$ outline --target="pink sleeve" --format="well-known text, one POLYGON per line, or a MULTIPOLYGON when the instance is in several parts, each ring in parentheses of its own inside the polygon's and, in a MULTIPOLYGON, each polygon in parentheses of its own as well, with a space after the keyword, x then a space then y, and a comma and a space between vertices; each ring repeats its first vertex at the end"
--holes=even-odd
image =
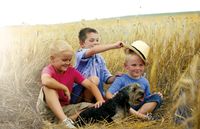
POLYGON ((85 80, 85 78, 80 72, 75 69, 74 70, 75 83, 80 84, 85 80))
POLYGON ((51 67, 50 66, 49 64, 48 66, 44 67, 42 71, 42 74, 47 74, 51 76, 52 78, 53 72, 53 71, 51 67))

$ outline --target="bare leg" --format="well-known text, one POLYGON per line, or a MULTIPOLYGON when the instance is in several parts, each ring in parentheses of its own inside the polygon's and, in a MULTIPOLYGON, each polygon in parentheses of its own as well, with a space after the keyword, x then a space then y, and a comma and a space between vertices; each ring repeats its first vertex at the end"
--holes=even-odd
MULTIPOLYGON (((85 89, 83 93, 83 98, 85 102, 92 102, 92 101, 94 97, 91 92, 87 89, 85 89)), ((98 87, 99 82, 99 78, 96 76, 92 76, 88 78, 91 82, 92 82, 98 87)))
POLYGON ((45 99, 47 104, 52 111, 59 120, 62 121, 68 117, 64 114, 64 113, 58 98, 59 98, 57 92, 55 90, 45 87, 43 88, 45 95, 45 99))
POLYGON ((138 111, 139 113, 147 115, 145 114, 150 113, 155 109, 155 108, 157 104, 156 102, 148 102, 150 103, 145 103, 138 111))
POLYGON ((141 113, 137 111, 132 108, 129 109, 130 114, 131 114, 138 117, 138 118, 145 119, 143 120, 147 119, 147 116, 146 115, 141 113))

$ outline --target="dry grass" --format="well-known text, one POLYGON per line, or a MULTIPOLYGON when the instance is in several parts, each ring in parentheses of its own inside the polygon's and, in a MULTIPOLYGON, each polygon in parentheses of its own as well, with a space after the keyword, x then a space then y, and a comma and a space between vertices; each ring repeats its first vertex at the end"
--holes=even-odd
MULTIPOLYGON (((101 33, 102 43, 112 43, 118 40, 126 41, 130 43, 135 40, 141 39, 149 43, 153 48, 150 53, 149 64, 146 70, 147 77, 150 81, 152 91, 161 91, 164 93, 165 101, 158 113, 162 118, 158 121, 141 121, 133 117, 114 123, 109 124, 105 123, 98 125, 97 124, 85 127, 86 128, 106 128, 110 129, 119 128, 127 129, 132 128, 158 129, 162 128, 167 129, 180 128, 184 128, 185 124, 178 127, 172 123, 174 111, 168 110, 170 109, 178 107, 179 102, 178 98, 180 88, 190 89, 188 93, 192 96, 192 101, 188 101, 187 97, 181 99, 186 99, 186 103, 191 103, 192 109, 192 121, 194 121, 194 128, 200 128, 199 122, 200 120, 200 103, 199 88, 200 84, 199 79, 199 70, 200 68, 199 63, 192 63, 195 62, 199 62, 200 44, 200 13, 190 14, 170 16, 160 16, 134 17, 118 19, 87 21, 66 24, 52 25, 24 26, 9 27, 0 29, 0 89, 0 115, 0 128, 6 129, 15 128, 23 129, 32 128, 43 128, 48 129, 59 128, 60 125, 53 125, 47 122, 43 124, 40 117, 35 110, 35 106, 40 86, 40 74, 41 70, 48 62, 48 47, 50 42, 56 39, 63 39, 68 41, 76 50, 78 47, 78 31, 82 28, 87 26, 96 28, 101 33), (174 86, 175 90, 171 90, 174 86)), ((108 67, 113 74, 118 71, 124 71, 123 66, 123 50, 112 50, 102 54, 106 61, 108 67)))
POLYGON ((199 82, 200 74, 200 53, 198 54, 197 54, 193 57, 192 61, 175 85, 172 92, 177 94, 174 94, 173 99, 177 102, 176 105, 174 105, 175 118, 183 120, 183 122, 182 123, 187 126, 190 127, 190 126, 198 129, 200 127, 199 120, 199 111, 200 104, 199 97, 200 92, 199 88, 200 80, 199 82), (176 112, 179 110, 181 113, 176 112))

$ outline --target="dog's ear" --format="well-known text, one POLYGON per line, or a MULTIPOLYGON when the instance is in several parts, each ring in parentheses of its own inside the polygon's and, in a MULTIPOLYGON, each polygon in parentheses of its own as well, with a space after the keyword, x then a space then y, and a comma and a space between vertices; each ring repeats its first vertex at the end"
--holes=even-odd
POLYGON ((137 87, 133 87, 132 91, 135 92, 138 88, 137 87))
POLYGON ((131 92, 134 92, 139 88, 135 85, 131 85, 130 90, 131 88, 131 92))
POLYGON ((133 86, 131 85, 127 85, 124 89, 123 87, 123 91, 125 91, 129 93, 132 92, 133 88, 133 86))
POLYGON ((140 89, 140 85, 138 83, 134 83, 133 85, 132 83, 132 91, 135 92, 139 87, 140 89))

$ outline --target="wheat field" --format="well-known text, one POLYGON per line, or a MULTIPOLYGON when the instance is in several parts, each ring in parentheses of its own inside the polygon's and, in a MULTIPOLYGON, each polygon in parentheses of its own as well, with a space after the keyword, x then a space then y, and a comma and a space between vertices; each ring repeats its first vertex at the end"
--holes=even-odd
MULTIPOLYGON (((151 49, 149 59, 149 64, 146 70, 146 74, 151 86, 151 91, 161 91, 164 95, 164 102, 157 113, 161 118, 156 121, 143 121, 132 116, 123 120, 116 121, 115 123, 105 123, 90 125, 81 128, 85 129, 87 128, 96 129, 100 128, 105 129, 134 129, 156 129, 191 128, 200 129, 200 79, 200 12, 193 12, 193 13, 144 16, 136 16, 119 18, 105 19, 98 19, 90 21, 83 20, 79 22, 62 24, 48 25, 25 25, 0 28, 0 105, 0 128, 5 129, 53 129, 62 128, 62 125, 55 125, 47 122, 43 122, 41 118, 36 111, 35 107, 41 84, 40 79, 40 74, 43 67, 49 62, 48 51, 48 47, 51 42, 57 39, 62 39, 68 41, 73 47, 75 51, 79 47, 78 38, 78 33, 81 28, 88 27, 96 28, 100 34, 101 38, 101 43, 106 44, 115 42, 119 40, 130 43, 138 39, 143 40, 151 45, 151 49), (176 110, 182 105, 186 105, 190 111, 190 115, 186 120, 185 117, 180 125, 173 122, 174 116, 178 116, 176 110)), ((123 49, 118 50, 113 50, 102 53, 108 68, 113 74, 119 71, 124 72, 123 66, 124 56, 123 49)))

